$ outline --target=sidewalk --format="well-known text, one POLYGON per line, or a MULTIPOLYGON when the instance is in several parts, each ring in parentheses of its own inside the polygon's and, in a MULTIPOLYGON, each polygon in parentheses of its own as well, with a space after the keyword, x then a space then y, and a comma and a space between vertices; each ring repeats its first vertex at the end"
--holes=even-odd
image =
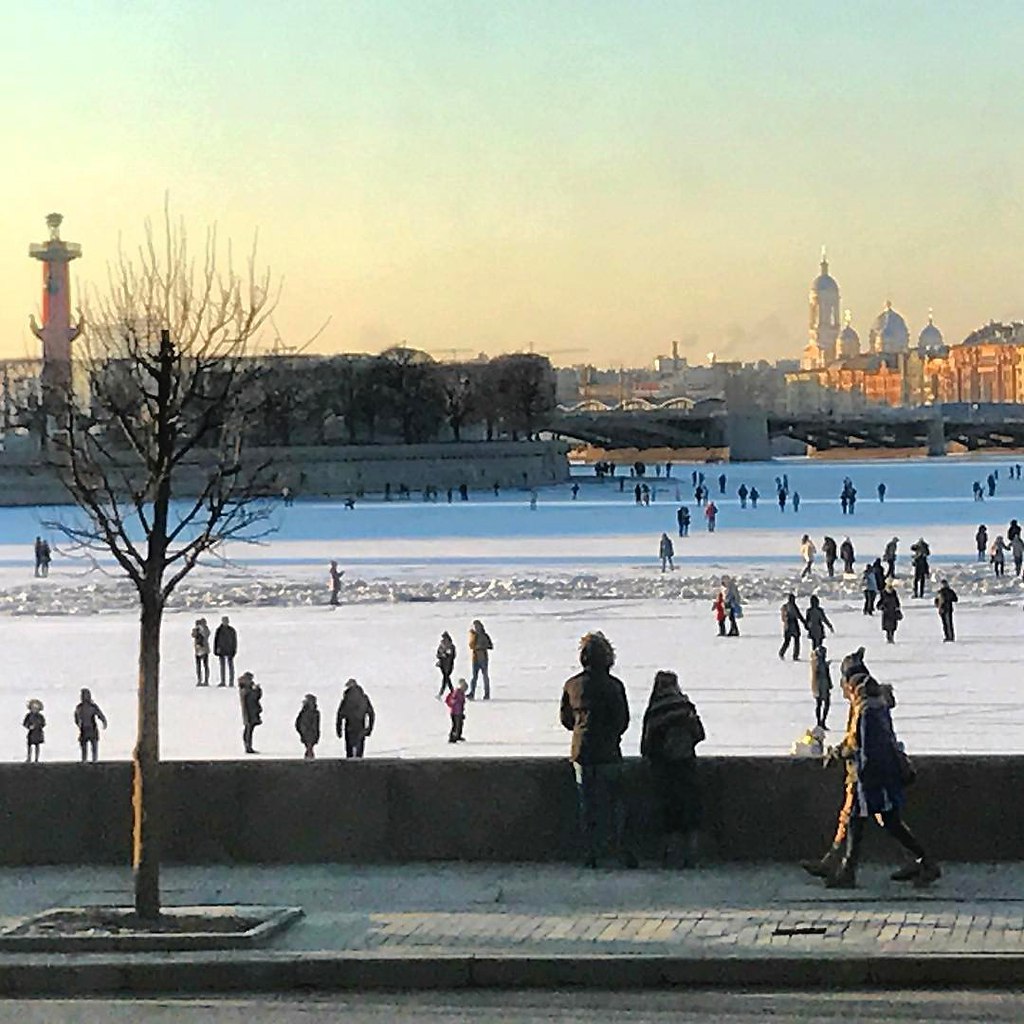
MULTIPOLYGON (((0 991, 203 991, 295 987, 460 987, 468 985, 584 985, 607 987, 672 983, 806 985, 866 983, 1024 984, 1024 864, 946 866, 943 879, 924 891, 888 880, 888 868, 868 864, 855 891, 828 891, 793 865, 718 867, 693 871, 587 871, 570 866, 453 864, 368 867, 342 865, 177 867, 164 869, 165 903, 257 903, 303 906, 306 916, 264 950, 227 953, 35 956, 0 954, 0 991)), ((82 903, 127 903, 130 899, 130 871, 112 868, 0 869, 0 927, 49 907, 82 903)))

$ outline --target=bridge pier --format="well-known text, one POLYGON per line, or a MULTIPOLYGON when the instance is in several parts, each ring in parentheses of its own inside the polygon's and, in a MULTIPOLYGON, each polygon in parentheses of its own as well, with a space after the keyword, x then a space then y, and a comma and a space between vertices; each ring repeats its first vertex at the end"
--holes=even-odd
POLYGON ((728 412, 726 422, 726 440, 728 445, 730 462, 766 461, 771 460, 771 448, 768 430, 768 420, 765 412, 756 410, 747 412, 728 412))
POLYGON ((927 455, 932 458, 947 455, 947 446, 944 425, 941 417, 935 417, 928 422, 927 447, 927 455))

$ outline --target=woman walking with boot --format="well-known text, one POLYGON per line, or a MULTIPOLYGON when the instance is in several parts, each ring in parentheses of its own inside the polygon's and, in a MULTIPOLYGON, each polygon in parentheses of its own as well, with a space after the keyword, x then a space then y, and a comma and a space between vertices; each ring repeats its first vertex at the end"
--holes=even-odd
POLYGON ((901 818, 905 800, 904 787, 908 780, 908 762, 897 740, 885 691, 872 676, 865 674, 851 678, 849 688, 851 704, 849 728, 838 753, 852 765, 855 775, 854 806, 841 859, 824 884, 830 888, 856 888, 856 868, 865 825, 868 819, 877 816, 884 830, 911 854, 913 861, 893 873, 892 878, 898 881, 912 881, 922 887, 940 878, 942 872, 901 818))

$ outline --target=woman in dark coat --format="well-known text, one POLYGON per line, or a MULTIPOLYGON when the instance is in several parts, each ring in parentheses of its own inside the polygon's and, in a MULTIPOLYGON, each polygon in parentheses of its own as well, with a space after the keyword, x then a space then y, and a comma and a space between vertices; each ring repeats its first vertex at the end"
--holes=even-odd
POLYGON ((903 616, 900 601, 891 579, 887 583, 878 600, 878 606, 882 614, 881 626, 888 643, 892 644, 899 624, 903 616))
POLYGON ((306 694, 295 722, 296 730, 304 747, 304 759, 311 759, 315 758, 315 747, 321 737, 321 717, 316 698, 314 694, 306 694))
POLYGON ((693 866, 696 845, 696 830, 700 823, 701 812, 696 767, 696 746, 705 739, 705 732, 696 708, 687 696, 681 692, 676 673, 661 670, 656 674, 649 703, 644 715, 640 751, 650 767, 664 818, 665 844, 662 861, 668 863, 674 835, 681 838, 681 867, 693 866))
POLYGON ((246 672, 239 676, 238 681, 243 723, 243 741, 245 752, 251 754, 256 753, 252 746, 254 729, 262 723, 262 689, 255 681, 252 672, 246 672))
POLYGON ((816 594, 810 597, 810 605, 804 617, 808 636, 811 642, 812 650, 820 646, 824 639, 826 626, 834 634, 834 628, 820 604, 820 599, 816 594))

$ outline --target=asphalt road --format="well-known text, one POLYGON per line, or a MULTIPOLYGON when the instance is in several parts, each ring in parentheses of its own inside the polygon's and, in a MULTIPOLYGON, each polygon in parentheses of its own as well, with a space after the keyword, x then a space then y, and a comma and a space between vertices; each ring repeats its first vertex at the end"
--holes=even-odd
POLYGON ((738 1024, 769 1019, 776 1024, 791 1022, 850 1022, 895 1021, 919 1022, 1018 1021, 1024 1018, 1024 993, 943 991, 808 993, 733 993, 682 991, 601 993, 590 991, 497 992, 475 991, 442 993, 374 994, 142 1000, 0 1000, 0 1021, 24 1024, 132 1024, 136 1022, 226 1024, 338 1024, 392 1024, 399 1021, 415 1024, 493 1024, 579 1024, 662 1024, 701 1021, 738 1024))

